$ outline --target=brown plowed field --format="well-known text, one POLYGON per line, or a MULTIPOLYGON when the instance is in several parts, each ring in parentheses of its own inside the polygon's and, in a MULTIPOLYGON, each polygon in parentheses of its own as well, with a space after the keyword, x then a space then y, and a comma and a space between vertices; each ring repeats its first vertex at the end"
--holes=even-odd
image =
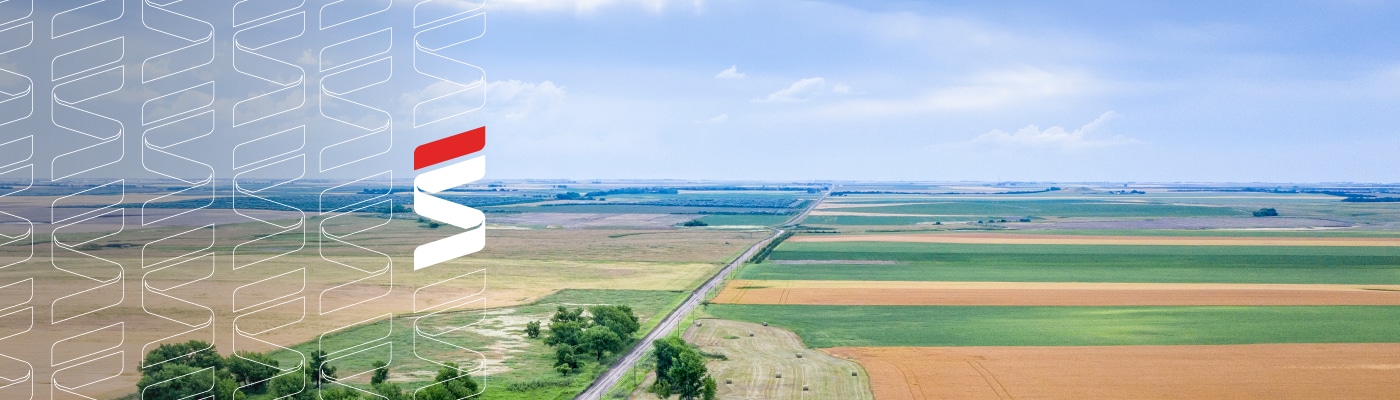
POLYGON ((849 235, 797 236, 787 240, 793 242, 893 242, 967 244, 1025 244, 1048 245, 1169 245, 1192 246, 1400 246, 1400 238, 1315 238, 1293 237, 1170 237, 1148 236, 1094 236, 1070 235, 1001 234, 889 234, 885 235, 849 235))
POLYGON ((877 400, 974 399, 1395 399, 1400 392, 1400 344, 1264 344, 1260 345, 1049 347, 885 347, 824 349, 831 354, 856 360, 867 370, 877 400))
POLYGON ((760 281, 734 280, 714 299, 714 303, 751 304, 871 305, 985 305, 1008 306, 1114 306, 1119 305, 1164 306, 1300 305, 1400 305, 1400 286, 1390 285, 1200 284, 1114 283, 917 282, 853 281, 760 281))

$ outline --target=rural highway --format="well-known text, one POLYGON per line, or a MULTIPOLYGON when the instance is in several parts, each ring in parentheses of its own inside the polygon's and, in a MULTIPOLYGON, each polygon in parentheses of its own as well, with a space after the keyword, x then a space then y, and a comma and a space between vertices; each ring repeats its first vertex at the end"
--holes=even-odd
MULTIPOLYGON (((776 229, 773 234, 749 248, 696 290, 676 309, 670 313, 650 332, 620 360, 596 379, 588 388, 577 396, 575 400, 601 400, 608 389, 612 388, 646 353, 651 347, 653 342, 677 328, 680 322, 702 302, 710 291, 718 287, 733 270, 754 256, 755 253, 784 233, 785 229, 776 229)), ((783 227, 792 226, 803 219, 831 193, 829 191, 802 212, 787 221, 783 227)))

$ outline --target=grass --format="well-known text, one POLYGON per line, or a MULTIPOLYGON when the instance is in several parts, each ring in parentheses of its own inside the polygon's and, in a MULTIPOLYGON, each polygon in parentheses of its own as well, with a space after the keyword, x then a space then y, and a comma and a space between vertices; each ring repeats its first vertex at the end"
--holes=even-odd
POLYGON ((771 260, 878 260, 899 261, 894 265, 861 265, 825 264, 781 265, 769 263, 749 265, 739 272, 738 278, 758 280, 856 280, 1054 282, 1135 282, 1400 284, 1400 248, 1382 247, 1232 246, 1033 245, 858 242, 836 243, 785 242, 770 255, 771 260))
POLYGON ((736 215, 706 215, 700 218, 701 221, 711 226, 769 226, 781 224, 793 216, 789 215, 772 215, 750 214, 738 214, 736 215))
POLYGON ((1014 201, 982 200, 978 201, 954 201, 868 207, 840 208, 839 211, 901 214, 981 216, 1092 217, 1181 217, 1236 216, 1249 215, 1242 210, 1228 207, 1195 206, 1155 203, 1127 203, 1100 201, 1066 200, 1046 200, 1014 201))
MULTIPOLYGON (((500 346, 512 349, 501 363, 508 371, 486 377, 487 390, 482 399, 569 399, 584 389, 615 359, 616 355, 605 358, 602 363, 590 362, 567 386, 555 380, 559 375, 553 369, 553 349, 543 344, 542 339, 529 339, 524 336, 523 324, 531 320, 547 321, 557 306, 577 307, 598 304, 629 304, 643 320, 643 327, 637 335, 643 335, 658 323, 661 318, 685 298, 685 292, 626 290, 563 290, 529 305, 503 309, 488 310, 483 313, 462 313, 452 316, 457 324, 481 319, 482 323, 453 338, 458 344, 471 349, 487 349, 500 346), (506 389, 513 383, 519 385, 535 382, 539 387, 523 391, 513 391, 506 389)), ((392 351, 350 357, 334 363, 342 371, 367 370, 373 361, 391 359, 391 377, 413 374, 423 379, 399 383, 407 388, 417 388, 429 382, 436 367, 414 356, 412 320, 401 315, 393 321, 389 340, 393 343, 392 351)), ((328 348, 340 348, 372 341, 385 335, 392 324, 388 321, 380 321, 325 337, 321 343, 328 348)), ((318 343, 313 341, 292 347, 298 351, 307 352, 316 350, 318 343)), ((438 352, 433 355, 445 359, 466 356, 450 352, 438 352)), ((293 359, 293 353, 273 353, 277 359, 293 359)), ((488 354, 488 359, 501 360, 501 354, 488 354)), ((349 382, 353 384, 363 384, 367 382, 349 382)))
POLYGON ((852 346, 1071 346, 1293 343, 1367 343, 1394 342, 1400 335, 1400 324, 1383 321, 1400 321, 1400 306, 1281 306, 1259 307, 1010 307, 976 306, 965 307, 873 306, 726 305, 714 304, 707 307, 707 313, 720 318, 754 322, 766 322, 793 330, 813 348, 852 346))
POLYGON ((846 216, 815 215, 806 217, 803 221, 803 225, 843 225, 866 226, 903 225, 911 225, 923 223, 945 222, 951 219, 947 217, 932 217, 896 216, 846 216))

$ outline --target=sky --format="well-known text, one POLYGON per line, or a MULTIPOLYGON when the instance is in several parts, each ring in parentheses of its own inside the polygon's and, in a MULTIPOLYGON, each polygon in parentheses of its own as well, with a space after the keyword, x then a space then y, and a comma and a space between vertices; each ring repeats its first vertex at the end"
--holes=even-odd
MULTIPOLYGON (((380 112, 393 123, 392 142, 373 138, 335 150, 378 157, 347 168, 308 168, 306 178, 356 178, 391 168, 400 177, 412 176, 411 151, 418 144, 479 126, 488 126, 488 179, 611 179, 1207 182, 1400 182, 1394 158, 1400 143, 1400 47, 1400 3, 1376 1, 1090 2, 885 1, 561 0, 494 0, 484 6, 485 35, 452 51, 484 71, 482 90, 461 94, 452 107, 481 109, 426 127, 413 123, 414 105, 447 91, 413 72, 413 0, 365 0, 361 6, 393 5, 384 13, 360 23, 392 28, 392 80, 357 95, 371 109, 342 111, 375 123, 380 112)), ((196 73, 219 77, 213 104, 217 129, 174 152, 208 163, 220 178, 232 175, 232 147, 266 133, 305 124, 307 163, 324 165, 325 148, 360 134, 318 110, 321 48, 376 27, 350 24, 326 32, 314 29, 325 1, 307 0, 307 33, 267 49, 301 68, 310 86, 306 104, 253 131, 232 127, 233 105, 271 89, 233 69, 230 10, 185 4, 171 6, 215 25, 216 61, 196 73)), ((126 155, 112 171, 133 176, 152 176, 143 166, 141 103, 163 92, 129 73, 126 86, 105 105, 127 123, 126 155)), ((42 132, 35 158, 43 176, 49 160, 71 148, 48 120, 50 82, 36 78, 36 118, 1 128, 0 143, 21 132, 42 132)), ((131 72, 172 45, 141 26, 141 2, 127 0, 124 18, 103 29, 130 35, 123 61, 131 72)), ((30 76, 46 75, 65 41, 0 56, 0 68, 30 76)), ((438 0, 428 3, 439 16, 477 7, 476 2, 438 0)), ((40 32, 53 22, 49 2, 40 2, 34 20, 40 32)))

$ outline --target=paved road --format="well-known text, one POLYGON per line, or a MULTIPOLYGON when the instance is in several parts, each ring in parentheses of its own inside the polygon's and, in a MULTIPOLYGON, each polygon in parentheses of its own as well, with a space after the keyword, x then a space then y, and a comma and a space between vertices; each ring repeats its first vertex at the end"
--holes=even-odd
MULTIPOLYGON (((588 388, 574 399, 579 400, 601 400, 608 390, 645 355, 654 341, 675 330, 681 321, 701 303, 710 291, 718 287, 733 270, 751 258, 762 248, 785 232, 783 229, 778 229, 770 236, 752 246, 691 294, 679 307, 671 312, 626 355, 598 378, 588 388)), ((830 193, 828 192, 801 213, 787 221, 784 226, 790 226, 798 222, 814 209, 830 193)))

